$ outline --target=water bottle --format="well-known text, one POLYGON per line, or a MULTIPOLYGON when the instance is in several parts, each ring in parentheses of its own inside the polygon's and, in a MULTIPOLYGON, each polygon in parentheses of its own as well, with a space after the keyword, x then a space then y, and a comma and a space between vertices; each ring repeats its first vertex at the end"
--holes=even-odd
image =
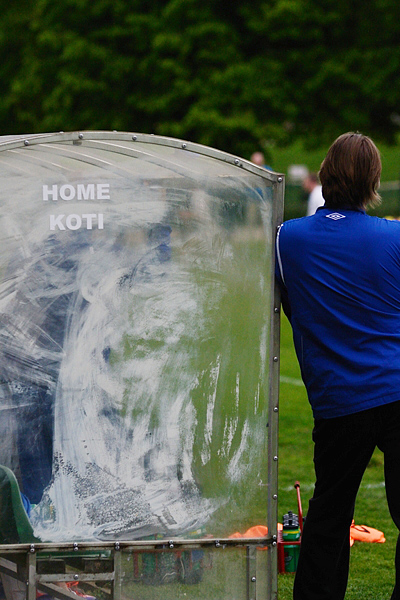
MULTIPOLYGON (((299 541, 301 534, 298 516, 291 511, 283 516, 283 522, 282 537, 284 542, 293 541, 299 541)), ((300 544, 293 545, 289 544, 284 546, 284 552, 285 572, 291 573, 296 571, 300 549, 300 544)))

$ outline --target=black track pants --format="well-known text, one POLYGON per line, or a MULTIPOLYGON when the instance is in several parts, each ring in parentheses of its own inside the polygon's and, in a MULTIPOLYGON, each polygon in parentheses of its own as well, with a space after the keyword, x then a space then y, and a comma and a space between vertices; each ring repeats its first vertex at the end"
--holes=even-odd
MULTIPOLYGON (((313 433, 316 482, 314 494, 310 502, 303 533, 299 560, 294 587, 294 600, 343 600, 347 584, 349 564, 349 531, 353 516, 355 501, 362 477, 376 446, 384 453, 384 460, 386 491, 390 513, 396 526, 400 529, 400 402, 396 402, 343 417, 315 420, 313 433)), ((396 584, 391 600, 400 600, 400 544, 398 540, 396 555, 396 584)))

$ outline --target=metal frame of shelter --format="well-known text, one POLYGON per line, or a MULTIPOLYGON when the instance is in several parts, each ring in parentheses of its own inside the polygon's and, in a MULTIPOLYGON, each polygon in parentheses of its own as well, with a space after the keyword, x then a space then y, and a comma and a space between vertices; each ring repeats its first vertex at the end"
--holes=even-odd
MULTIPOLYGON (((121 555, 124 550, 132 552, 204 549, 217 549, 220 553, 226 548, 236 547, 246 549, 247 600, 256 600, 256 552, 258 548, 267 548, 268 587, 266 600, 274 600, 277 596, 277 571, 278 426, 279 363, 280 300, 272 275, 271 280, 272 299, 269 350, 268 459, 268 499, 267 516, 268 536, 264 538, 218 539, 213 538, 136 541, 96 542, 45 543, 0 545, 0 571, 26 584, 26 600, 35 600, 37 590, 60 600, 76 598, 75 593, 54 584, 61 581, 111 582, 111 595, 114 600, 121 600, 121 555), (62 575, 52 572, 52 560, 65 561, 68 571, 62 575), (80 556, 85 567, 72 559, 80 556)), ((48 144, 60 142, 83 143, 89 148, 98 148, 108 144, 116 151, 135 157, 136 153, 135 143, 166 146, 188 153, 203 155, 232 165, 239 169, 267 180, 272 188, 272 226, 275 230, 281 223, 283 218, 284 177, 230 154, 191 142, 153 135, 121 132, 85 131, 81 132, 12 136, 3 136, 0 140, 0 151, 31 147, 40 144, 48 144), (131 148, 117 148, 120 141, 131 143, 131 148)), ((272 233, 271 240, 271 257, 275 258, 274 237, 272 233)))

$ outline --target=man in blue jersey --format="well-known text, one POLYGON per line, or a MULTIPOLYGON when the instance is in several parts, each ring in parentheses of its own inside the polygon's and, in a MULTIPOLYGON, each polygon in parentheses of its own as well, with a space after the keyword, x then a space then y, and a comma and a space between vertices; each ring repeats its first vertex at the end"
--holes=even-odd
MULTIPOLYGON (((365 213, 366 207, 377 202, 381 168, 379 152, 370 138, 357 133, 346 133, 338 138, 330 148, 319 172, 325 203, 314 215, 285 222, 280 228, 277 238, 277 276, 282 292, 283 307, 291 322, 296 352, 314 416, 313 440, 316 481, 305 524, 294 588, 294 600, 340 600, 344 598, 347 584, 349 561, 349 530, 353 515, 356 496, 363 474, 376 447, 384 453, 387 500, 394 523, 400 528, 400 223, 370 216, 365 213)), ((398 541, 396 556, 396 581, 391 600, 400 598, 400 545, 398 541)))

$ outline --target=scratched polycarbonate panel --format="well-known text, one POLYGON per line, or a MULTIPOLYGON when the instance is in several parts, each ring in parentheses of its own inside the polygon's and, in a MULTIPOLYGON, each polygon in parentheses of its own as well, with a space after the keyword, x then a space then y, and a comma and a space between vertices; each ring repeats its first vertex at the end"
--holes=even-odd
POLYGON ((227 548, 223 549, 205 550, 199 549, 178 551, 170 550, 151 552, 124 552, 122 556, 122 597, 131 599, 152 600, 158 598, 173 600, 180 598, 195 600, 249 600, 257 598, 263 599, 267 598, 267 555, 269 551, 259 548, 250 555, 246 548, 227 548))
POLYGON ((226 537, 267 521, 267 423, 271 305, 272 185, 268 178, 208 156, 163 145, 117 141, 53 142, 0 151, 0 371, 0 463, 11 468, 32 506, 30 518, 36 536, 43 541, 154 539, 176 537, 226 537))

